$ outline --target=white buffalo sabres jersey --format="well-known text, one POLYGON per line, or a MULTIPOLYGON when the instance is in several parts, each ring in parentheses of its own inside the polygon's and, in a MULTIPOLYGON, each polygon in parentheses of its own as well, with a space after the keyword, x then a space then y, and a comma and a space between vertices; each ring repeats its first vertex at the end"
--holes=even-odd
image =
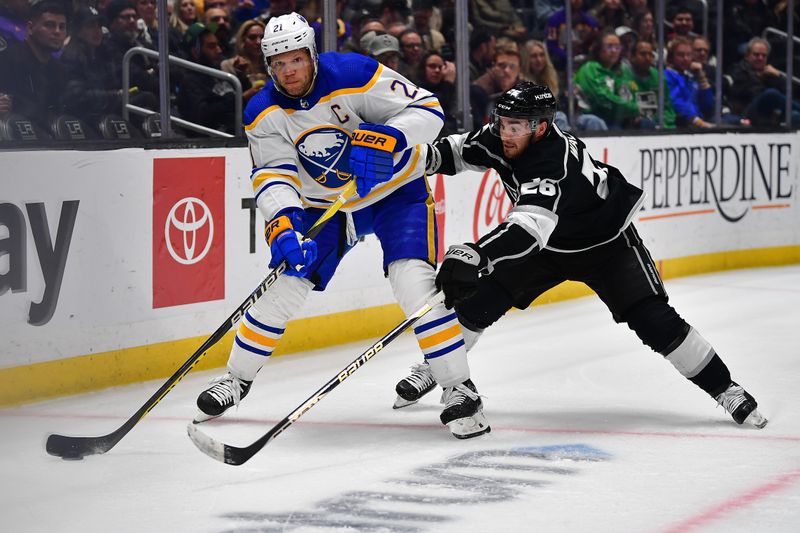
POLYGON ((417 87, 401 75, 362 55, 330 52, 321 54, 314 90, 304 98, 291 98, 279 93, 271 81, 251 99, 245 111, 246 128, 253 165, 251 177, 256 202, 266 220, 270 220, 279 211, 288 207, 328 207, 352 178, 349 167, 351 134, 363 122, 389 125, 403 132, 409 148, 394 155, 394 174, 391 180, 377 186, 364 198, 353 197, 344 207, 344 211, 354 211, 372 204, 408 182, 425 174, 426 143, 433 141, 443 126, 443 112, 437 98, 427 90, 417 87))

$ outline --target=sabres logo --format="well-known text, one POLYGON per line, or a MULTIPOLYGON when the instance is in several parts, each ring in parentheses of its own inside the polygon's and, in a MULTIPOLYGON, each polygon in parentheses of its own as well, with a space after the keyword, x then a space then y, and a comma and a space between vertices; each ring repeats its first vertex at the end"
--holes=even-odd
POLYGON ((350 137, 347 131, 333 126, 324 126, 307 132, 295 142, 299 156, 299 160, 305 171, 320 184, 332 189, 337 189, 345 185, 350 178, 349 167, 350 137))

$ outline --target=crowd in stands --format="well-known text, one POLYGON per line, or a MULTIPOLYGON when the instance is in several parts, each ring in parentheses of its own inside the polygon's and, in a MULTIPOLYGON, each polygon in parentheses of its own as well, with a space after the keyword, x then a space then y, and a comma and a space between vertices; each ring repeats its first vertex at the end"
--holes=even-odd
MULTIPOLYGON (((777 126, 786 122, 786 41, 766 27, 786 31, 788 2, 773 0, 732 0, 724 2, 725 39, 721 62, 715 53, 715 2, 709 2, 708 24, 710 35, 701 35, 702 4, 699 0, 667 1, 664 49, 659 50, 653 0, 571 0, 572 34, 567 36, 565 0, 469 0, 469 63, 471 124, 460 124, 456 97, 455 36, 456 0, 336 0, 338 51, 367 54, 438 96, 448 117, 442 135, 483 125, 496 98, 522 78, 549 86, 561 103, 555 122, 563 129, 592 130, 651 129, 662 127, 658 110, 658 84, 662 79, 664 94, 663 128, 691 128, 777 126), (721 124, 715 123, 717 69, 723 72, 721 124), (576 110, 572 125, 566 113, 571 84, 576 110), (659 77, 655 61, 661 53, 667 63, 663 78, 659 77), (568 61, 568 39, 571 43, 572 61, 568 61)), ((158 50, 159 32, 165 32, 170 55, 234 75, 241 83, 243 105, 270 80, 259 48, 267 19, 297 10, 316 28, 318 49, 322 51, 322 0, 169 0, 167 23, 159 23, 155 0, 0 0, 0 139, 87 138, 157 136, 156 121, 141 114, 131 115, 130 124, 121 119, 124 98, 136 107, 157 111, 159 102, 158 62, 143 55, 132 56, 128 86, 123 88, 123 57, 132 46, 158 50)), ((234 134, 235 91, 229 82, 175 66, 170 68, 171 114, 211 129, 234 134)), ((800 103, 792 101, 792 124, 800 126, 800 103)), ((800 28, 800 2, 795 2, 794 28, 800 28)), ((176 128, 178 135, 201 136, 192 130, 176 128)))

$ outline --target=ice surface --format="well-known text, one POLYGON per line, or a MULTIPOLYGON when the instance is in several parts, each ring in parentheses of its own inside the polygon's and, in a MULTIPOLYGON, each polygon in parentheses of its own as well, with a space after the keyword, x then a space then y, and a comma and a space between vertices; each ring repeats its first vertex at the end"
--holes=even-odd
MULTIPOLYGON (((616 325, 600 301, 592 297, 511 313, 485 334, 470 357, 473 379, 484 399, 492 433, 475 439, 458 441, 438 422, 438 394, 432 393, 418 405, 393 411, 394 384, 418 358, 413 336, 401 336, 242 467, 216 463, 197 450, 186 436, 185 425, 195 415, 194 398, 217 372, 189 375, 108 454, 67 462, 44 453, 46 434, 102 435, 118 427, 162 384, 156 381, 0 411, 0 530, 10 532, 243 532, 267 531, 594 532, 798 532, 800 523, 800 266, 727 272, 666 282, 674 306, 715 346, 736 379, 757 398, 770 423, 763 431, 739 427, 708 397, 647 348, 624 326, 616 325)), ((247 399, 230 415, 203 425, 203 430, 234 445, 250 444, 358 355, 367 342, 273 360, 261 371, 247 399)))

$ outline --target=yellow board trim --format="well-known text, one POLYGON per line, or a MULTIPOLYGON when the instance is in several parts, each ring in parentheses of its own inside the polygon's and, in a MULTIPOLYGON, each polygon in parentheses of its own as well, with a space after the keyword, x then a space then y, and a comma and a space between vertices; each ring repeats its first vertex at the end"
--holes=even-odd
MULTIPOLYGON (((0 369, 0 408, 149 380, 164 380, 173 374, 205 340, 207 335, 190 338, 22 366, 0 369)), ((327 347, 339 344, 380 337, 405 318, 396 303, 374 307, 291 321, 274 356, 327 347)), ((665 260, 656 262, 664 279, 733 269, 776 266, 800 263, 800 246, 778 247, 722 252, 665 260)), ((543 294, 533 304, 538 305, 575 298, 592 294, 591 289, 580 283, 566 282, 543 294)), ((225 365, 233 338, 232 331, 225 338, 209 350, 196 366, 195 370, 206 370, 225 365)), ((359 347, 354 347, 353 358, 358 355, 359 347)), ((161 384, 153 384, 154 390, 161 384)))

